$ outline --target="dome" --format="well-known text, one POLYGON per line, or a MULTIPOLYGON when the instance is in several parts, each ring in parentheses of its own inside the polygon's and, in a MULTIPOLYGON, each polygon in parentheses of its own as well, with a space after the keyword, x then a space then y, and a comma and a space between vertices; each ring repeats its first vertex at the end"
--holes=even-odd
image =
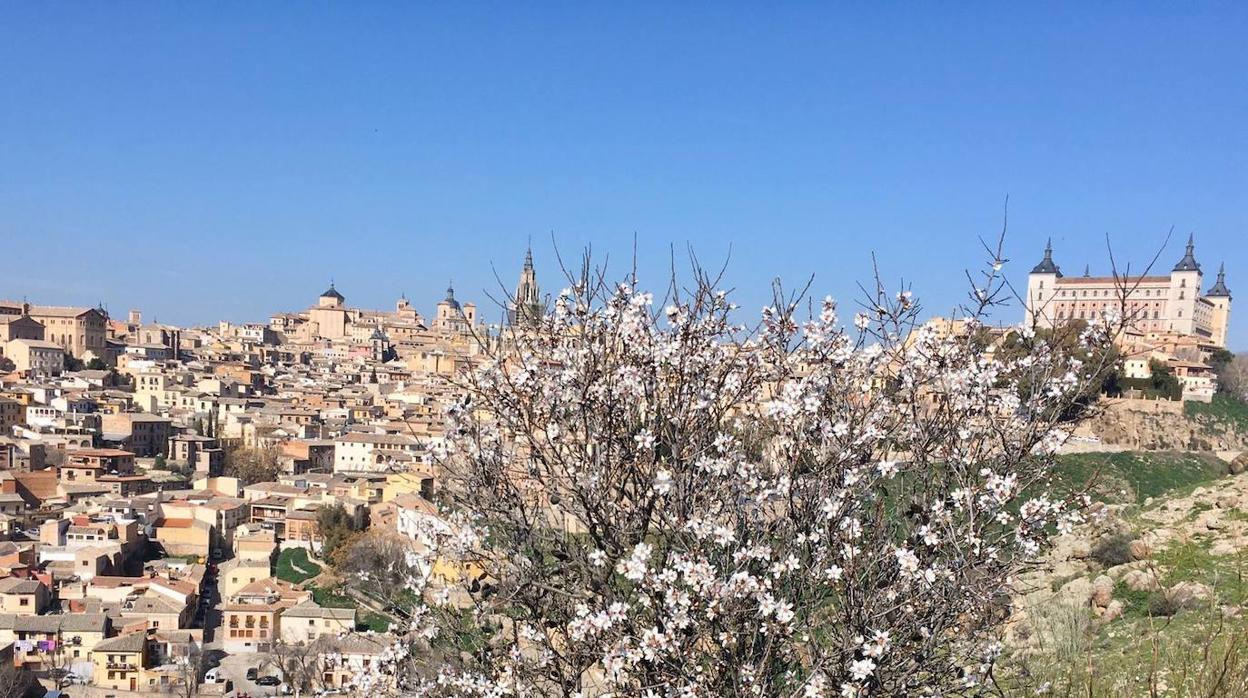
POLYGON ((460 304, 454 297, 453 286, 448 285, 447 294, 442 303, 445 303, 455 310, 460 310, 461 308, 460 304))

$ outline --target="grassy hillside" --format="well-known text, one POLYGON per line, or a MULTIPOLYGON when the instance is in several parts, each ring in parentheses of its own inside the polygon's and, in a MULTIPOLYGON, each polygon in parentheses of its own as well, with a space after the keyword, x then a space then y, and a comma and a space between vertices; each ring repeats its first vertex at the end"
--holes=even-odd
POLYGON ((1117 452, 1070 454, 1060 456, 1057 469, 1054 474, 1054 485, 1059 491, 1067 488, 1078 489, 1091 482, 1093 497, 1107 503, 1135 504, 1142 503, 1147 499, 1184 491, 1226 475, 1228 465, 1212 454, 1188 452, 1117 452))
POLYGON ((1248 432, 1248 404, 1230 397, 1224 394, 1217 394, 1210 403, 1203 403, 1192 401, 1184 402, 1184 414, 1190 418, 1212 418, 1220 426, 1240 432, 1248 432))
POLYGON ((1093 605, 1059 595, 1027 614, 1033 637, 1045 637, 1045 642, 1009 652, 1002 662, 1002 692, 1008 696, 1105 696, 1113 698, 1140 696, 1248 696, 1248 475, 1226 476, 1226 464, 1207 453, 1123 453, 1072 454, 1061 458, 1058 480, 1066 484, 1084 483, 1099 471, 1096 489, 1099 498, 1114 505, 1108 517, 1116 524, 1081 532, 1095 553, 1082 561, 1082 573, 1053 578, 1053 590, 1082 578, 1089 582, 1104 574, 1114 580, 1113 600, 1121 605, 1121 616, 1107 621, 1093 605), (1096 543, 1111 538, 1154 540, 1145 556, 1130 562, 1098 562, 1096 543), (1208 597, 1191 604, 1179 604, 1173 591, 1192 584, 1207 590, 1208 597), (1127 585, 1123 570, 1139 570, 1152 576, 1158 585, 1151 590, 1127 585))

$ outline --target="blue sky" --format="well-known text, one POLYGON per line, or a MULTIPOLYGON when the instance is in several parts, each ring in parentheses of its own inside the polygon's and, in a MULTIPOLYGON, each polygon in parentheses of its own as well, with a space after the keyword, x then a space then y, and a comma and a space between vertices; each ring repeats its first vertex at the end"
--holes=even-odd
MULTIPOLYGON (((1050 235, 1066 272, 1106 271, 1105 235, 1138 267, 1175 227, 1161 264, 1172 266, 1189 231, 1208 274, 1225 260, 1231 289, 1248 292, 1248 10, 1243 4, 1091 3, 1016 5, 757 3, 274 3, 8 3, 0 11, 0 297, 142 309, 146 318, 179 323, 255 320, 308 305, 333 277, 351 304, 388 307, 402 291, 429 312, 453 276, 459 297, 484 302, 496 270, 512 285, 530 235, 544 285, 555 291, 551 236, 572 256, 587 243, 623 271, 636 240, 642 274, 660 286, 672 248, 718 262, 730 252, 729 279, 745 307, 762 307, 775 275, 797 284, 813 273, 816 292, 852 300, 875 252, 887 279, 906 279, 934 313, 956 304, 966 288, 962 268, 979 260, 977 236, 997 234, 1005 196, 1010 195, 1009 269, 1020 283, 1050 235)), ((1248 307, 1233 324, 1232 347, 1248 349, 1248 307)))

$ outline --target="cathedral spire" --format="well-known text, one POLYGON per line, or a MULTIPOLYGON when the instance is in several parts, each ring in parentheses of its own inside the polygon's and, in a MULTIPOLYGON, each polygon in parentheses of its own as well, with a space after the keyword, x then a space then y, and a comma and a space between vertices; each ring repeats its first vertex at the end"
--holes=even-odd
POLYGON ((508 322, 512 325, 530 325, 536 323, 544 313, 544 308, 540 298, 540 291, 537 284, 530 243, 526 251, 525 259, 513 299, 508 308, 508 322))

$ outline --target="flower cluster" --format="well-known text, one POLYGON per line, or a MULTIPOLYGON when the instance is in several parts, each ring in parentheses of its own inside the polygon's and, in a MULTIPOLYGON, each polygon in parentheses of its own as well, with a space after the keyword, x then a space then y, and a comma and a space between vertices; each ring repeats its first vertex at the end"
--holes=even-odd
MULTIPOLYGON (((443 511, 462 540, 454 553, 461 568, 490 583, 450 609, 428 615, 457 625, 437 638, 463 638, 465 624, 481 631, 469 642, 437 655, 436 677, 419 684, 425 693, 470 696, 972 695, 995 659, 1003 599, 1018 567, 1043 550, 1052 534, 1078 522, 1081 500, 1043 493, 1053 454, 1064 436, 1059 421, 1095 377, 1082 359, 1037 340, 1033 350, 1009 357, 993 354, 988 329, 969 319, 960 333, 916 326, 917 302, 907 290, 843 327, 829 298, 800 322, 798 303, 778 297, 754 329, 734 324, 728 295, 706 283, 668 298, 661 310, 632 283, 608 286, 584 280, 560 293, 538 326, 503 337, 484 366, 465 378, 465 400, 451 411, 443 462, 443 511)), ((1104 327, 1087 330, 1077 341, 1090 348, 1109 341, 1104 327)))

